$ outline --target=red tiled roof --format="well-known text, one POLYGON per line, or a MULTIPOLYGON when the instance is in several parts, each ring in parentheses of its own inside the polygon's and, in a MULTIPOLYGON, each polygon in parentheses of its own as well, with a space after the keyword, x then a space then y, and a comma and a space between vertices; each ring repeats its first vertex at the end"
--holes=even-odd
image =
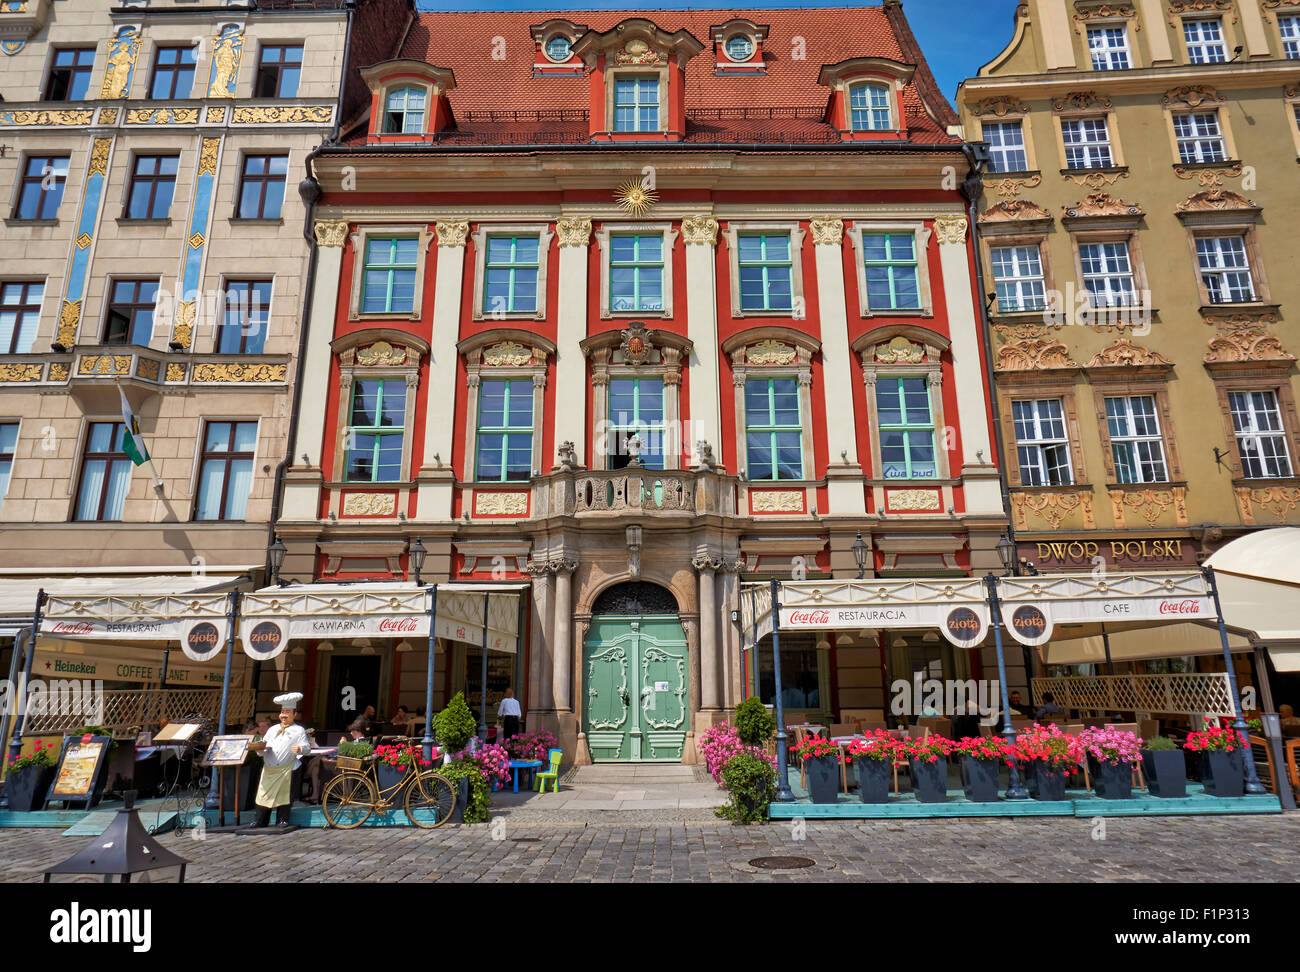
MULTIPOLYGON (((910 141, 927 144, 955 144, 939 120, 953 117, 951 107, 942 99, 919 50, 909 57, 910 33, 902 44, 884 7, 853 8, 561 11, 421 12, 408 33, 399 56, 453 69, 457 85, 448 95, 458 126, 436 139, 443 144, 585 143, 590 86, 587 77, 533 77, 535 53, 530 26, 561 18, 600 32, 634 16, 649 19, 670 34, 684 28, 704 45, 704 50, 687 63, 685 97, 688 142, 779 143, 838 143, 839 135, 823 120, 830 90, 816 81, 822 66, 852 58, 874 56, 917 65, 916 76, 903 93, 903 108, 910 141), (716 76, 709 28, 741 17, 770 27, 764 46, 766 74, 757 76, 716 76), (511 117, 486 120, 479 114, 491 110, 531 113, 564 111, 562 119, 511 117), (504 38, 505 58, 497 60, 490 55, 501 43, 494 38, 504 38), (929 112, 921 91, 927 91, 929 112)), ((353 143, 364 142, 364 133, 354 133, 353 143)))

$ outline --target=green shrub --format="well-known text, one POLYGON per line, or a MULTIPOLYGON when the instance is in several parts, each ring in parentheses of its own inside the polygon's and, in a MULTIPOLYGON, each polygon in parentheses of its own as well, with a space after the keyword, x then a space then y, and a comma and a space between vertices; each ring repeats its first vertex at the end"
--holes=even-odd
POLYGON ((338 746, 338 756, 357 758, 366 758, 373 754, 373 745, 369 742, 362 740, 350 741, 352 740, 342 740, 338 746))
POLYGON ((463 758, 435 768, 436 772, 452 781, 454 788, 458 789, 458 780, 466 777, 469 781, 469 795, 464 817, 464 823, 480 823, 489 821, 490 791, 488 783, 477 763, 470 759, 463 758))
POLYGON ((775 719, 758 698, 751 696, 737 706, 735 714, 735 726, 743 744, 760 747, 764 746, 773 735, 775 730, 775 719))
POLYGON ((434 717, 434 731, 443 752, 457 753, 465 749, 470 739, 475 734, 476 724, 462 692, 458 692, 446 707, 434 717))
POLYGON ((1158 736, 1144 741, 1144 748, 1151 751, 1165 751, 1176 750, 1178 747, 1172 739, 1158 736))
POLYGON ((775 797, 777 777, 774 768, 765 758, 751 752, 742 751, 730 759, 721 771, 722 783, 728 792, 728 802, 716 810, 716 815, 741 824, 758 823, 768 819, 768 806, 775 797))

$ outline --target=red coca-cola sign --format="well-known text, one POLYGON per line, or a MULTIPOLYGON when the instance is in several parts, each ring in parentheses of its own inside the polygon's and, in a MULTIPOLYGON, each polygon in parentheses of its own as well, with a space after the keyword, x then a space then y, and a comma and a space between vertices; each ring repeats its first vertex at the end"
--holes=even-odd
POLYGON ((51 629, 51 633, 58 634, 86 635, 93 633, 93 627, 92 623, 86 621, 78 622, 61 622, 54 623, 51 629))
POLYGON ((1189 598, 1178 601, 1164 600, 1159 604, 1159 615, 1200 615, 1199 602, 1195 599, 1189 598))
POLYGON ((830 620, 829 612, 824 610, 802 611, 794 610, 789 615, 787 624, 796 625, 828 625, 830 620))
POLYGON ((415 632, 417 629, 417 619, 410 617, 405 618, 385 618, 380 621, 377 629, 382 633, 392 632, 396 633, 407 632, 415 632))

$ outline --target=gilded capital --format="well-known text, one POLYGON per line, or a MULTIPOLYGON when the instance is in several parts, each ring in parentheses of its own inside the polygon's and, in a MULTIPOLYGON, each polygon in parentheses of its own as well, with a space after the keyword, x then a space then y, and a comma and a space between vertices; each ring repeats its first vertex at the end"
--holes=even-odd
POLYGON ((935 218, 935 233, 940 244, 965 244, 967 227, 967 220, 964 216, 954 215, 942 215, 935 218))
POLYGON ((699 244, 712 246, 716 245, 717 234, 719 229, 719 222, 712 217, 700 215, 686 216, 682 221, 682 234, 685 244, 699 244))
POLYGON ((815 245, 840 245, 843 238, 843 220, 838 218, 812 218, 810 222, 810 229, 815 245))
POLYGON ((464 247, 467 241, 469 229, 469 221, 438 221, 436 225, 437 240, 440 247, 464 247))
POLYGON ((557 234, 560 247, 578 246, 583 247, 588 246, 592 230, 592 220, 588 217, 560 217, 557 221, 557 234))
POLYGON ((327 221, 321 220, 315 222, 314 229, 315 239, 318 246, 329 247, 343 247, 347 236, 348 224, 346 220, 333 220, 327 221))

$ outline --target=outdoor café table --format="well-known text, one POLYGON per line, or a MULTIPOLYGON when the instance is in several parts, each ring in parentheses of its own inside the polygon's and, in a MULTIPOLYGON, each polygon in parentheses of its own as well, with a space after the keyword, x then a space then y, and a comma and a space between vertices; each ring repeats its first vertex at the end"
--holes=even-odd
POLYGON ((540 760, 510 760, 507 765, 513 770, 513 793, 519 793, 519 772, 521 768, 533 770, 541 767, 542 763, 540 760))

